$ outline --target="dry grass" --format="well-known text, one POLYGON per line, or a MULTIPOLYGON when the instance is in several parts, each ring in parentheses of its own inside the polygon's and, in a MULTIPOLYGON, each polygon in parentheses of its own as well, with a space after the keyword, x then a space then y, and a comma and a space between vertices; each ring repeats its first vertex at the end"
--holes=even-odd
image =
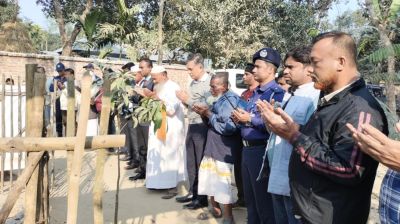
POLYGON ((36 49, 34 48, 31 40, 29 36, 27 28, 22 24, 18 22, 7 22, 2 25, 0 29, 0 50, 3 51, 15 52, 30 53, 36 53, 36 49))

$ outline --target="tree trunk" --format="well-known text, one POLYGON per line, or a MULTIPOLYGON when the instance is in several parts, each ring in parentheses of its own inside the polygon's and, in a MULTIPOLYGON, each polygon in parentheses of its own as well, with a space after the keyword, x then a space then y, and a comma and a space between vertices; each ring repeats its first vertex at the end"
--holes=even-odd
MULTIPOLYGON (((59 29, 60 34, 63 47, 62 51, 62 55, 65 56, 71 56, 72 54, 72 48, 75 41, 81 29, 80 25, 78 23, 76 24, 72 33, 69 39, 65 29, 65 22, 63 14, 61 5, 60 0, 54 0, 54 6, 55 18, 57 22, 59 29)), ((86 4, 85 10, 83 11, 81 16, 80 17, 81 21, 84 21, 86 17, 90 12, 93 6, 93 0, 88 0, 86 4)))
POLYGON ((394 83, 395 77, 396 76, 395 71, 395 58, 394 56, 390 56, 388 59, 388 77, 386 82, 387 94, 387 104, 390 110, 394 113, 396 113, 396 101, 395 97, 396 95, 396 91, 394 83))

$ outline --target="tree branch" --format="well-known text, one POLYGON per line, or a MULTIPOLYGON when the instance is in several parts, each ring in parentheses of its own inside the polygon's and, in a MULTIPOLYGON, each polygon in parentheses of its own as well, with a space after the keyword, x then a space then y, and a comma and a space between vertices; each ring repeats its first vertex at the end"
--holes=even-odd
POLYGON ((93 7, 93 0, 87 0, 85 10, 83 11, 81 17, 80 15, 80 20, 83 22, 84 21, 86 17, 90 12, 93 7))
POLYGON ((65 29, 65 22, 62 11, 61 6, 61 4, 59 0, 54 0, 54 11, 56 20, 58 25, 61 38, 63 46, 67 41, 67 35, 65 29))

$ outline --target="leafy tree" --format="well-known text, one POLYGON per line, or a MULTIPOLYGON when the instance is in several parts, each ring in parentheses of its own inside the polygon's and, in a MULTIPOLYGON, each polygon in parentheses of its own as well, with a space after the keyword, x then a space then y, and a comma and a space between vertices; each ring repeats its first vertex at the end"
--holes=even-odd
POLYGON ((1 25, 6 22, 15 21, 17 20, 17 16, 19 12, 19 7, 17 3, 13 0, 3 0, 5 1, 1 1, 0 8, 0 25, 1 25))
POLYGON ((387 92, 387 102, 388 106, 392 111, 396 111, 395 90, 394 82, 396 78, 396 55, 400 56, 400 46, 397 44, 399 40, 398 34, 400 29, 398 25, 400 21, 399 17, 400 9, 400 0, 385 1, 385 0, 380 1, 376 0, 365 0, 365 7, 367 11, 369 20, 378 32, 379 36, 379 40, 382 46, 367 58, 367 60, 375 64, 384 63, 386 68, 384 72, 386 73, 385 83, 387 92))
POLYGON ((282 53, 287 52, 295 46, 308 45, 317 29, 318 25, 313 16, 317 9, 313 8, 317 6, 309 7, 311 6, 300 1, 293 3, 289 2, 275 1, 271 8, 270 13, 273 19, 270 28, 271 31, 264 41, 265 45, 273 42, 273 47, 277 48, 282 53))
POLYGON ((119 12, 114 14, 114 18, 116 18, 117 22, 112 24, 108 22, 99 24, 99 33, 98 37, 102 40, 103 43, 117 43, 121 46, 125 44, 133 43, 136 37, 136 26, 132 26, 132 19, 135 20, 135 16, 139 9, 137 5, 133 7, 129 8, 126 4, 124 0, 115 0, 119 12))
POLYGON ((47 30, 45 30, 40 26, 36 24, 34 24, 30 21, 25 21, 24 24, 27 28, 29 33, 30 39, 32 40, 33 46, 36 49, 40 51, 52 51, 57 49, 61 47, 60 36, 56 33, 52 33, 47 30))
POLYGON ((80 23, 76 22, 78 16, 80 21, 84 21, 86 17, 90 12, 94 4, 93 0, 87 0, 85 4, 82 1, 74 0, 69 1, 65 0, 36 0, 37 4, 42 4, 44 13, 48 16, 56 19, 58 26, 63 46, 62 55, 70 56, 72 53, 72 46, 81 30, 80 23), (70 36, 66 31, 66 25, 69 21, 75 24, 74 28, 70 36))

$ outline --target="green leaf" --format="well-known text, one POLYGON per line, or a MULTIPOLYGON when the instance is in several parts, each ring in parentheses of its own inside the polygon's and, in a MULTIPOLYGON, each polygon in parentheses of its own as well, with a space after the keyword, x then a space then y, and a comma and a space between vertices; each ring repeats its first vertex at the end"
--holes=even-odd
POLYGON ((390 47, 386 47, 380 48, 361 60, 361 62, 367 60, 373 63, 379 63, 387 59, 392 56, 400 56, 400 44, 394 44, 390 47))
POLYGON ((155 114, 153 121, 154 123, 154 132, 155 132, 161 127, 162 123, 162 115, 161 111, 157 111, 155 114))
POLYGON ((134 128, 137 127, 137 126, 139 122, 137 118, 132 114, 131 119, 132 117, 132 124, 134 128))
POLYGON ((127 95, 124 95, 123 97, 125 105, 129 105, 129 99, 127 95))
POLYGON ((400 9, 400 0, 392 0, 392 4, 390 5, 389 18, 390 20, 395 22, 399 17, 400 9))

